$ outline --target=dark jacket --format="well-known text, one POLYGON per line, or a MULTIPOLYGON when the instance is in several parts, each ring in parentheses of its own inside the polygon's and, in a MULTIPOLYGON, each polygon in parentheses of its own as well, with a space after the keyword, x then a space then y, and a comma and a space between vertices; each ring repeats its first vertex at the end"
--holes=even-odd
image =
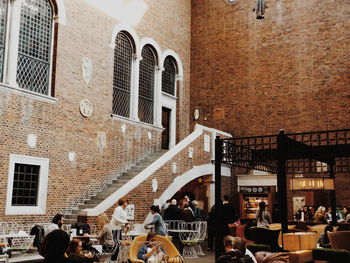
POLYGON ((184 220, 186 222, 193 222, 195 219, 193 212, 190 208, 186 208, 182 210, 182 220, 184 220))
POLYGON ((82 255, 76 254, 69 254, 68 258, 69 262, 70 263, 92 263, 99 260, 97 258, 95 255, 93 258, 89 258, 82 255))
POLYGON ((36 225, 31 229, 30 234, 31 235, 35 235, 34 241, 33 242, 33 246, 36 247, 40 252, 41 245, 43 241, 44 237, 44 230, 43 226, 37 225, 36 225))
POLYGON ((236 220, 235 215, 235 211, 233 205, 229 203, 224 203, 222 209, 223 220, 225 224, 230 224, 235 222, 236 220))
POLYGON ((217 258, 216 263, 254 263, 254 262, 251 257, 247 255, 241 256, 240 257, 240 253, 238 253, 235 251, 230 251, 221 256, 217 258))
POLYGON ((182 218, 181 214, 181 210, 175 205, 169 205, 169 206, 165 211, 163 220, 181 220, 182 218))

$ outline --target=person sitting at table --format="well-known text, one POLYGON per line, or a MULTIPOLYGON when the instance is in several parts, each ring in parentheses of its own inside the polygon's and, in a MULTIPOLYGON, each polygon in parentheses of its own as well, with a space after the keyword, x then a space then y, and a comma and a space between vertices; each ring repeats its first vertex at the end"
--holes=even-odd
POLYGON ((111 223, 114 224, 115 228, 118 229, 123 229, 125 225, 126 224, 128 223, 126 210, 125 210, 128 205, 128 201, 126 199, 122 198, 118 200, 118 205, 114 211, 113 215, 112 216, 111 223))
POLYGON ((257 226, 259 227, 263 227, 267 228, 270 223, 271 225, 272 218, 271 220, 271 216, 269 212, 269 211, 266 210, 266 206, 264 201, 261 201, 259 204, 259 209, 256 214, 257 226))
POLYGON ((350 223, 350 207, 344 207, 343 211, 344 213, 344 217, 345 223, 350 223))
POLYGON ((314 217, 315 217, 315 221, 316 223, 327 224, 326 212, 326 208, 324 206, 320 206, 317 210, 314 217))
POLYGON ((216 263, 255 263, 256 261, 253 255, 250 251, 246 249, 246 244, 244 240, 238 237, 233 237, 229 235, 224 237, 223 243, 224 243, 225 254, 217 258, 216 263))
POLYGON ((328 232, 333 232, 334 229, 332 225, 327 225, 325 228, 324 233, 321 234, 319 238, 317 243, 318 243, 320 247, 325 248, 331 248, 331 246, 330 241, 328 236, 328 232))
POLYGON ((160 214, 160 210, 158 206, 153 205, 150 207, 150 211, 153 216, 153 217, 152 221, 146 224, 145 223, 145 227, 152 225, 154 225, 155 231, 157 235, 166 236, 166 228, 162 218, 160 214))
POLYGON ((160 244, 156 242, 156 233, 154 232, 149 232, 146 238, 146 241, 145 245, 141 246, 138 253, 138 259, 139 259, 146 263, 167 263, 168 259, 169 259, 168 255, 166 255, 163 249, 160 245, 160 244))
POLYGON ((63 215, 58 213, 58 214, 55 215, 52 220, 52 223, 47 226, 44 231, 44 236, 45 236, 54 230, 59 229, 61 229, 64 221, 63 215))
POLYGON ((44 258, 44 259, 43 263, 69 263, 66 253, 65 253, 69 245, 70 239, 68 235, 65 231, 57 229, 52 231, 48 234, 45 237, 40 250, 40 256, 41 254, 44 258))
MULTIPOLYGON (((333 211, 332 207, 328 207, 326 215, 327 222, 330 223, 332 222, 332 211, 333 211)), ((341 222, 343 221, 342 214, 338 211, 336 209, 336 220, 337 222, 341 222)))
POLYGON ((82 243, 79 239, 75 238, 70 241, 67 251, 68 257, 70 263, 92 263, 99 260, 98 259, 97 256, 92 254, 90 251, 84 255, 83 253, 82 255, 82 243))
POLYGON ((104 212, 97 217, 97 223, 99 230, 98 234, 96 235, 89 235, 89 237, 92 237, 98 239, 100 244, 102 245, 103 252, 109 252, 113 250, 115 246, 115 243, 113 239, 113 230, 115 230, 115 226, 110 221, 108 217, 104 212))

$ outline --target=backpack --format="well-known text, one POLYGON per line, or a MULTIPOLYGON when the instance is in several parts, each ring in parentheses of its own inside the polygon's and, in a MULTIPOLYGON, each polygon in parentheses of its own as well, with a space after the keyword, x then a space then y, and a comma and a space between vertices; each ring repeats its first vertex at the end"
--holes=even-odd
POLYGON ((31 235, 35 235, 34 241, 33 242, 33 246, 37 248, 40 252, 40 250, 44 237, 44 230, 43 226, 37 225, 36 225, 31 229, 30 234, 31 235))

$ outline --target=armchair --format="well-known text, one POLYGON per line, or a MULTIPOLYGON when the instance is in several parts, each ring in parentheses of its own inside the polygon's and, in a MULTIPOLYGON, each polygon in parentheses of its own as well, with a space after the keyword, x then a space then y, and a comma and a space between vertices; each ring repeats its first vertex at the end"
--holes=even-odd
MULTIPOLYGON (((168 238, 161 236, 157 235, 156 237, 156 241, 163 243, 162 247, 167 255, 169 256, 169 263, 182 263, 184 262, 182 257, 176 248, 173 244, 168 238)), ((146 240, 146 235, 142 235, 137 237, 131 242, 129 255, 131 263, 144 263, 143 261, 138 259, 138 252, 140 248, 144 243, 146 240)))

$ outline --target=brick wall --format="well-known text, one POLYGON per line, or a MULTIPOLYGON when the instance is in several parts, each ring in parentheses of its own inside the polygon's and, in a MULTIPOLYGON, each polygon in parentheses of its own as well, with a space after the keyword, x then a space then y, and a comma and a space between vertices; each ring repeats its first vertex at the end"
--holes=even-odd
MULTIPOLYGON (((106 182, 142 158, 160 147, 161 130, 114 120, 110 116, 112 106, 113 50, 109 47, 114 27, 123 21, 115 17, 108 16, 102 11, 91 6, 84 1, 70 0, 65 2, 67 25, 59 24, 57 28, 57 62, 55 70, 55 97, 59 100, 53 103, 45 102, 0 88, 0 203, 0 221, 14 221, 23 222, 48 221, 56 212, 62 212, 73 207, 82 199, 97 191, 106 182), (5 216, 5 207, 9 159, 10 154, 17 154, 50 158, 47 209, 47 214, 42 216, 5 216), (87 57, 92 60, 93 70, 92 79, 88 86, 83 80, 81 72, 82 57, 87 57), (93 115, 88 118, 82 117, 79 111, 79 102, 83 99, 87 99, 93 104, 93 115), (35 148, 30 148, 27 144, 27 134, 36 134, 38 143, 35 148), (98 136, 101 132, 106 134, 106 147, 99 147, 98 136), (68 152, 75 152, 77 158, 72 162, 68 160, 68 152), (127 127, 124 134, 121 128, 123 123, 127 127), (148 138, 149 131, 153 137, 148 138)), ((189 112, 190 26, 190 4, 187 0, 171 1, 163 1, 145 0, 146 12, 140 16, 139 23, 133 27, 140 38, 150 37, 157 41, 162 50, 172 49, 179 55, 184 67, 184 84, 178 100, 179 111, 177 123, 180 139, 189 134, 188 116, 189 112)))
POLYGON ((269 6, 264 20, 257 20, 251 11, 255 3, 248 1, 238 1, 232 5, 225 4, 224 1, 209 0, 193 1, 192 16, 192 34, 191 109, 199 108, 202 114, 199 122, 218 129, 230 131, 235 135, 255 135, 275 133, 282 128, 289 132, 297 132, 313 130, 323 130, 350 127, 349 89, 349 46, 350 6, 348 1, 301 1, 273 0, 267 1, 269 6))
MULTIPOLYGON (((350 5, 348 0, 329 1, 303 0, 267 0, 268 7, 264 20, 257 20, 252 10, 255 6, 255 1, 238 1, 232 5, 216 0, 192 1, 191 82, 191 113, 197 107, 201 114, 198 123, 230 132, 236 136, 275 134, 282 128, 287 132, 296 132, 350 128, 350 95, 349 91, 350 79, 350 57, 349 53, 350 41, 350 5)), ((338 174, 336 181, 338 204, 342 206, 349 205, 350 193, 343 187, 350 183, 349 174, 338 174)))
MULTIPOLYGON (((135 205, 135 217, 134 221, 137 223, 142 223, 149 212, 149 208, 153 203, 154 199, 158 199, 161 195, 164 192, 177 176, 181 175, 196 166, 210 163, 211 156, 210 152, 204 152, 204 136, 201 135, 183 150, 180 152, 173 158, 167 162, 154 173, 135 188, 128 193, 125 197, 130 203, 135 205), (159 183, 157 192, 152 191, 152 179, 157 179, 159 183), (188 157, 188 147, 192 147, 194 150, 193 158, 188 157), (175 175, 172 171, 172 165, 174 161, 177 165, 177 169, 175 175)), ((117 204, 114 205, 105 212, 110 217, 111 217, 115 208, 116 208, 117 204)), ((96 217, 88 217, 87 222, 95 223, 96 217)))

